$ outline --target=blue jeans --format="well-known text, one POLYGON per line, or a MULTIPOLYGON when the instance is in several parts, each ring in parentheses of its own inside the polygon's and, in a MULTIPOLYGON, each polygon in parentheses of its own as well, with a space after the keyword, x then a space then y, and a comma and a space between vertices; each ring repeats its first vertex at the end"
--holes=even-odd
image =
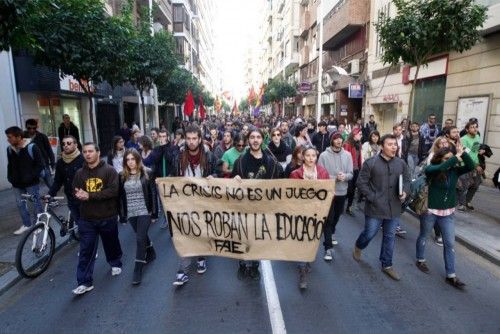
POLYGON ((409 166, 410 175, 412 180, 416 178, 416 169, 418 166, 419 159, 417 155, 413 154, 408 154, 407 160, 408 168, 409 166))
POLYGON ((24 226, 28 227, 36 223, 37 218, 37 214, 43 211, 42 205, 40 200, 39 189, 39 185, 37 184, 30 187, 22 188, 13 188, 15 196, 16 203, 24 226), (29 194, 33 196, 35 200, 33 204, 33 208, 32 217, 28 209, 28 207, 32 205, 21 197, 22 194, 29 194))
POLYGON ((426 240, 431 232, 436 223, 440 228, 443 240, 443 252, 446 274, 449 278, 455 275, 455 256, 454 243, 455 239, 454 220, 454 214, 446 216, 439 216, 429 213, 420 216, 420 233, 417 239, 416 246, 416 256, 417 260, 422 261, 425 259, 424 255, 426 240))
POLYGON ((122 267, 121 256, 122 258, 122 252, 118 235, 117 218, 93 222, 80 219, 78 224, 80 237, 80 246, 79 259, 77 269, 77 279, 78 285, 84 285, 89 286, 93 285, 93 273, 99 237, 101 238, 107 262, 113 267, 122 267))
POLYGON ((365 216, 365 226, 363 232, 361 233, 356 241, 356 247, 360 249, 366 248, 370 242, 375 236, 382 225, 383 229, 383 236, 380 255, 379 259, 380 259, 383 268, 391 267, 394 248, 396 227, 400 224, 400 219, 397 217, 390 219, 382 219, 365 216))

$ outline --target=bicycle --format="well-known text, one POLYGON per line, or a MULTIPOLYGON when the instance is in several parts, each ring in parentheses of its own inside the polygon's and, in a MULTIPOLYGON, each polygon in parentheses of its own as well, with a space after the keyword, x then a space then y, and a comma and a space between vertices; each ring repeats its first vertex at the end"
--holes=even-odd
MULTIPOLYGON (((58 216, 53 210, 63 204, 57 201, 65 198, 63 197, 43 197, 44 211, 38 214, 36 223, 24 235, 17 246, 15 263, 17 270, 22 277, 29 278, 35 278, 42 274, 48 267, 51 261, 55 251, 55 236, 54 231, 49 223, 53 220, 61 226, 60 234, 62 238, 69 233, 71 238, 79 241, 78 227, 68 211, 68 217, 58 216)), ((22 195, 24 201, 34 202, 34 196, 27 194, 22 195)))

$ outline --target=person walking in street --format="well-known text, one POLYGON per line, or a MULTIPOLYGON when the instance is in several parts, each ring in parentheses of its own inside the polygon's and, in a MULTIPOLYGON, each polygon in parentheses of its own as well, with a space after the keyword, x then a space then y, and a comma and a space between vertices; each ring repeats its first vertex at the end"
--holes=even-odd
POLYGON ((348 191, 349 183, 353 178, 353 166, 351 154, 342 148, 342 138, 341 133, 337 132, 332 135, 331 142, 331 146, 321 153, 318 162, 318 164, 327 170, 330 179, 335 179, 335 195, 331 204, 324 229, 324 241, 323 245, 325 250, 324 261, 331 261, 333 258, 333 245, 337 245, 338 242, 335 236, 337 224, 344 210, 346 200, 348 191))
POLYGON ((424 141, 423 146, 423 151, 426 157, 432 145, 435 140, 439 135, 439 129, 436 124, 436 115, 434 114, 430 114, 426 123, 422 124, 420 128, 420 133, 423 138, 424 141))
POLYGON ((234 139, 233 143, 233 147, 226 151, 223 155, 221 159, 222 163, 222 170, 224 177, 230 177, 232 170, 234 166, 234 162, 243 154, 245 147, 245 140, 242 134, 237 134, 234 139))
POLYGON ((276 128, 271 131, 271 141, 267 147, 280 164, 283 169, 285 169, 287 165, 291 158, 292 152, 291 148, 286 145, 282 139, 282 135, 281 131, 277 128, 276 128))
MULTIPOLYGON (((304 158, 304 162, 302 166, 291 173, 290 178, 293 179, 301 179, 312 180, 327 179, 331 178, 327 170, 321 166, 316 164, 318 156, 318 153, 315 147, 311 146, 307 146, 302 148, 302 154, 304 158)), ((308 287, 307 276, 311 269, 310 263, 300 262, 298 266, 299 266, 299 289, 305 289, 308 287)))
POLYGON ((31 139, 31 143, 36 144, 42 155, 45 167, 42 173, 42 178, 47 187, 50 188, 53 182, 52 171, 55 167, 55 157, 47 136, 37 130, 38 126, 37 120, 33 119, 28 119, 25 123, 27 136, 31 139))
POLYGON ((123 171, 119 174, 120 214, 120 219, 121 223, 129 222, 136 234, 136 253, 132 284, 136 285, 141 283, 142 279, 142 274, 144 265, 151 262, 157 257, 151 241, 148 235, 148 231, 151 224, 152 220, 157 218, 157 200, 153 175, 151 170, 143 166, 141 155, 134 149, 130 149, 125 152, 123 163, 123 171))
MULTIPOLYGON (((184 147, 174 159, 172 172, 172 176, 178 176, 204 178, 212 178, 217 176, 216 165, 216 160, 212 152, 202 144, 202 133, 199 127, 190 124, 185 131, 185 143, 184 147)), ((181 257, 179 267, 173 285, 178 286, 182 286, 189 280, 188 271, 193 259, 192 257, 181 257)), ((197 257, 197 273, 202 274, 206 272, 207 268, 207 262, 205 257, 197 257)))
POLYGON ((326 148, 330 146, 330 138, 329 134, 327 130, 327 123, 324 121, 322 121, 318 123, 318 132, 313 135, 312 140, 312 144, 318 149, 319 153, 320 154, 326 150, 326 148))
POLYGON ((123 158, 125 150, 125 140, 120 136, 114 136, 112 140, 112 148, 109 152, 107 156, 107 164, 111 166, 115 169, 117 173, 120 173, 123 169, 123 158))
POLYGON ((369 142, 369 137, 372 132, 377 130, 377 122, 376 124, 374 115, 370 115, 369 118, 369 120, 365 125, 363 129, 363 135, 369 142))
POLYGON ((60 125, 58 129, 58 134, 59 142, 61 146, 61 149, 63 149, 62 144, 64 137, 68 136, 69 135, 73 136, 77 141, 79 150, 81 150, 82 149, 80 139, 79 130, 77 126, 72 122, 70 117, 68 114, 64 114, 63 117, 63 121, 60 125))
POLYGON ((428 182, 428 211, 420 216, 420 232, 416 244, 416 267, 426 274, 430 272, 424 256, 426 240, 434 225, 438 225, 442 234, 444 246, 443 254, 444 258, 446 274, 446 282, 456 288, 464 290, 465 284, 458 279, 455 270, 455 255, 454 244, 455 240, 454 223, 454 212, 457 201, 455 188, 459 176, 468 172, 474 169, 474 163, 470 156, 465 152, 461 144, 457 148, 457 153, 454 155, 449 147, 439 149, 434 155, 429 166, 426 167, 425 172, 428 182))
POLYGON ((141 136, 141 131, 138 129, 132 129, 131 134, 129 141, 126 142, 125 146, 128 150, 128 148, 133 148, 139 151, 140 149, 139 144, 139 140, 141 136))
POLYGON ((460 176, 457 189, 458 191, 458 210, 462 211, 475 210, 471 202, 480 185, 482 182, 482 176, 485 170, 481 167, 480 162, 479 155, 484 154, 484 150, 480 150, 481 141, 480 136, 478 133, 478 124, 472 121, 467 123, 466 128, 467 134, 461 138, 461 143, 475 164, 475 168, 466 174, 460 176))
POLYGON ((153 147, 153 143, 152 139, 148 136, 142 136, 139 140, 139 151, 142 158, 142 163, 145 167, 150 168, 152 168, 156 160, 154 153, 153 147))
POLYGON ((451 150, 455 155, 456 152, 456 148, 460 143, 461 145, 460 140, 459 131, 457 127, 452 125, 443 129, 443 134, 446 139, 447 139, 449 146, 451 150))
POLYGON ((124 141, 126 143, 130 140, 131 134, 131 130, 126 122, 124 122, 118 133, 118 134, 124 141))
POLYGON ((352 207, 354 199, 356 187, 356 183, 362 164, 361 145, 362 133, 360 128, 354 128, 348 137, 343 146, 344 150, 350 154, 352 158, 353 170, 353 177, 349 181, 347 193, 347 205, 346 212, 353 217, 354 213, 352 207))
POLYGON ((47 194, 52 197, 56 196, 61 187, 63 186, 65 195, 67 200, 67 204, 74 222, 78 223, 80 216, 80 202, 74 195, 73 186, 73 182, 77 171, 83 167, 85 159, 79 150, 77 140, 72 136, 70 135, 63 138, 63 144, 62 142, 63 151, 60 158, 56 164, 54 181, 47 194))
POLYGON ((296 146, 303 146, 312 145, 311 141, 308 134, 308 129, 306 124, 298 124, 295 128, 295 134, 293 148, 296 146))
POLYGON ((380 135, 378 131, 374 129, 368 136, 368 140, 364 143, 363 144, 361 150, 362 161, 365 161, 379 153, 381 148, 380 145, 380 135))
MULTIPOLYGON (((262 147, 264 135, 261 129, 254 129, 250 131, 248 140, 249 142, 249 149, 235 161, 231 177, 235 178, 236 180, 247 179, 276 179, 281 177, 283 173, 281 166, 271 154, 263 150, 262 147)), ((247 275, 254 280, 260 280, 259 261, 245 261, 239 260, 238 278, 241 279, 247 275)))
POLYGON ((122 261, 121 263, 122 252, 118 234, 117 217, 118 219, 119 185, 118 175, 113 167, 100 160, 100 150, 97 144, 90 142, 83 145, 83 154, 85 162, 82 168, 76 172, 73 182, 75 196, 80 202, 80 219, 78 223, 80 238, 80 247, 77 271, 77 280, 78 286, 72 292, 76 295, 81 295, 93 289, 93 273, 99 237, 102 241, 107 261, 111 267, 111 275, 115 276, 121 274, 122 261))
POLYGON ((290 175, 293 171, 301 166, 303 162, 302 151, 302 147, 298 146, 296 146, 293 151, 292 154, 291 160, 287 165, 284 171, 284 177, 288 179, 290 175))
POLYGON ((289 124, 287 121, 283 121, 280 125, 280 129, 282 134, 282 139, 292 150, 294 145, 293 142, 294 140, 292 135, 290 134, 289 129, 289 124))
POLYGON ((159 128, 157 127, 152 127, 150 131, 150 136, 152 143, 153 148, 155 148, 159 146, 160 144, 158 136, 159 132, 159 128))
POLYGON ((419 131, 419 126, 418 122, 412 122, 410 126, 410 130, 407 134, 405 138, 406 144, 405 143, 406 151, 405 155, 407 163, 410 171, 410 176, 413 181, 417 176, 417 168, 422 160, 426 154, 424 151, 424 140, 419 131))
POLYGON ((410 181, 408 168, 405 162, 396 155, 398 150, 397 139, 394 135, 388 134, 381 138, 382 150, 380 154, 364 162, 358 178, 357 187, 366 198, 365 207, 365 228, 356 241, 353 254, 353 258, 357 261, 361 260, 362 252, 378 232, 382 225, 383 235, 380 256, 382 271, 394 280, 400 280, 400 275, 393 269, 393 256, 396 228, 399 224, 400 217, 402 212, 401 204, 409 192, 410 181), (399 184, 402 178, 402 185, 399 184))
POLYGON ((232 148, 233 141, 232 132, 227 130, 225 131, 224 131, 222 140, 218 143, 217 147, 214 148, 213 152, 216 159, 219 160, 221 159, 225 152, 232 148))
POLYGON ((44 169, 44 164, 42 154, 36 145, 23 138, 23 130, 15 125, 4 130, 10 145, 7 149, 7 180, 12 184, 15 196, 16 203, 23 225, 13 233, 18 236, 28 230, 30 226, 36 222, 37 214, 42 212, 42 208, 39 191, 39 183, 40 175, 44 169), (34 200, 33 213, 29 212, 27 203, 22 197, 23 194, 28 194, 32 196, 34 200))

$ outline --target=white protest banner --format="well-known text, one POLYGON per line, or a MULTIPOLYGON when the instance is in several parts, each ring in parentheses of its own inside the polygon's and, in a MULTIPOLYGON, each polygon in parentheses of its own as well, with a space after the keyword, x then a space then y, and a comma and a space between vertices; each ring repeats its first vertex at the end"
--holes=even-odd
POLYGON ((165 213, 170 227, 175 248, 179 256, 221 256, 246 260, 266 259, 271 260, 314 261, 322 235, 323 229, 334 194, 335 184, 333 180, 300 180, 292 179, 258 180, 211 179, 180 177, 169 177, 156 180, 165 213))

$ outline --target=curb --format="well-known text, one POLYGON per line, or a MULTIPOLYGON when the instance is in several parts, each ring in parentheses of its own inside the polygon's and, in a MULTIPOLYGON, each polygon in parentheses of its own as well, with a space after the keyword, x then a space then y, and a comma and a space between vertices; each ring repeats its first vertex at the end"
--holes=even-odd
MULTIPOLYGON (((455 240, 459 243, 483 258, 500 267, 500 258, 495 256, 488 251, 478 246, 462 236, 455 233, 455 240)), ((419 219, 419 215, 409 209, 404 210, 414 217, 418 219, 419 219)))
MULTIPOLYGON (((14 262, 14 268, 9 271, 0 277, 0 297, 11 288, 23 279, 18 273, 14 262)), ((68 244, 72 243, 73 239, 72 237, 68 237, 68 238, 59 244, 55 248, 54 255, 58 253, 58 251, 68 244)), ((51 263, 55 260, 52 259, 51 263)), ((31 279, 26 279, 29 280, 31 279)))

